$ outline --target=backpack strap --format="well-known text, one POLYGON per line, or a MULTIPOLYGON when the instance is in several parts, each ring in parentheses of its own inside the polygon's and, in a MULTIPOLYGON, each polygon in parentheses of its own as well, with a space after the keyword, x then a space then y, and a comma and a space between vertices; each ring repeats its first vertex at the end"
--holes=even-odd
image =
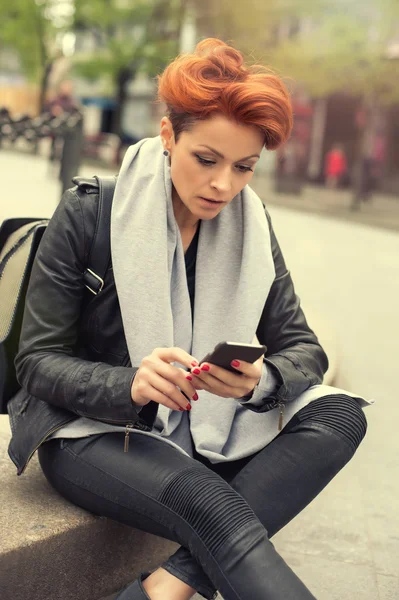
POLYGON ((94 177, 97 180, 99 189, 98 200, 98 207, 96 225, 89 256, 88 265, 83 275, 85 285, 95 296, 103 290, 105 274, 111 258, 110 239, 110 227, 112 202, 117 178, 113 176, 101 177, 94 177))

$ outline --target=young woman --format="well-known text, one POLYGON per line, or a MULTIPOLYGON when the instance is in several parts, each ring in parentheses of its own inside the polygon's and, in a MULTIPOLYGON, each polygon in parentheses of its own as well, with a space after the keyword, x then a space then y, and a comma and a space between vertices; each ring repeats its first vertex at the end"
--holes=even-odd
POLYGON ((292 124, 291 102, 282 81, 262 66, 245 67, 240 52, 215 39, 201 41, 194 54, 177 57, 159 78, 159 98, 167 104, 168 116, 162 118, 159 137, 142 141, 128 149, 117 181, 111 216, 111 260, 103 289, 95 298, 86 290, 83 279, 96 221, 98 190, 89 180, 66 192, 45 233, 36 258, 27 299, 20 350, 16 363, 21 390, 9 405, 13 432, 9 453, 21 472, 38 446, 41 466, 50 483, 67 499, 89 511, 178 542, 182 547, 153 573, 145 573, 114 597, 119 599, 186 600, 197 591, 210 600, 218 589, 225 600, 306 600, 314 597, 277 553, 269 539, 300 512, 350 460, 365 434, 366 422, 357 396, 321 384, 328 359, 306 322, 264 204, 248 186, 263 148, 274 150, 288 138, 292 124), (221 341, 252 343, 256 335, 268 352, 253 364, 234 359, 234 372, 200 360, 221 341))

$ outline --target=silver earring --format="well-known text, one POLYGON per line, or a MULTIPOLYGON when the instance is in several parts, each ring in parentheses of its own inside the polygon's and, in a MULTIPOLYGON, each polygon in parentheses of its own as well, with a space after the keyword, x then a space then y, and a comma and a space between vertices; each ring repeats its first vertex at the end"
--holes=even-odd
POLYGON ((165 157, 169 156, 169 154, 168 150, 165 149, 163 153, 165 157))

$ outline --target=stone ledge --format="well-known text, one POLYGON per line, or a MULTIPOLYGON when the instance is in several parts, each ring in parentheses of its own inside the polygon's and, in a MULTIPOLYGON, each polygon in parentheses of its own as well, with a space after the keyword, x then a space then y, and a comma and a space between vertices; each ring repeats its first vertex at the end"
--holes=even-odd
POLYGON ((70 504, 52 489, 42 473, 36 457, 33 458, 25 474, 17 478, 15 467, 8 458, 7 450, 10 434, 7 415, 0 417, 0 483, 1 487, 0 520, 0 587, 2 600, 94 600, 117 590, 136 578, 139 572, 154 569, 176 550, 176 544, 106 519, 96 517, 70 504))

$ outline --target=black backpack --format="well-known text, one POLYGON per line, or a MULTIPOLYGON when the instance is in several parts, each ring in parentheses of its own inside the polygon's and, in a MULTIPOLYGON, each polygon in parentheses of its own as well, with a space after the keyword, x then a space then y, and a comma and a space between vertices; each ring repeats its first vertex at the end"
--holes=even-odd
MULTIPOLYGON (((49 219, 16 218, 3 221, 0 230, 0 413, 7 414, 7 403, 19 389, 14 366, 14 360, 18 350, 26 295, 33 263, 38 248, 49 219)), ((99 198, 95 231, 91 246, 87 268, 84 273, 84 281, 87 288, 96 295, 102 291, 104 277, 110 260, 110 223, 112 202, 116 181, 116 177, 96 177, 99 187, 99 198)), ((80 178, 74 178, 74 182, 79 185, 80 178)))

